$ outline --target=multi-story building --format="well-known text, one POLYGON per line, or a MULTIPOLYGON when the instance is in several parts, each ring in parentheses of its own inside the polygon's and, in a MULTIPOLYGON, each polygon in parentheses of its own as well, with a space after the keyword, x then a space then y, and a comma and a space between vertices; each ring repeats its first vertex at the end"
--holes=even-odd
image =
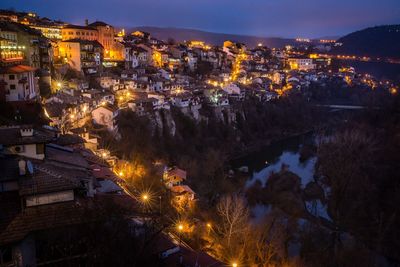
POLYGON ((97 40, 104 48, 107 55, 113 47, 115 42, 114 39, 115 33, 115 29, 110 25, 100 21, 96 21, 96 22, 89 24, 88 27, 96 29, 98 32, 98 38, 97 40))
POLYGON ((64 41, 73 39, 77 39, 93 41, 97 41, 99 38, 99 34, 98 30, 92 27, 87 26, 71 25, 72 24, 64 26, 61 30, 62 40, 64 41))
POLYGON ((288 58, 287 61, 287 63, 291 70, 296 70, 305 71, 312 70, 316 68, 316 66, 313 62, 313 59, 309 58, 288 58))
POLYGON ((16 12, 11 11, 7 10, 0 10, 0 21, 5 21, 18 22, 18 17, 16 13, 16 12))
POLYGON ((25 58, 25 54, 24 53, 25 47, 21 46, 18 46, 17 36, 17 32, 15 31, 4 30, 0 30, 0 65, 2 66, 14 64, 18 64, 23 62, 25 58))
POLYGON ((28 66, 20 65, 16 65, 18 66, 0 67, 0 100, 9 102, 16 101, 24 101, 37 100, 39 96, 39 92, 38 79, 35 75, 35 68, 28 66))
POLYGON ((62 38, 62 29, 61 31, 62 26, 61 25, 53 24, 46 24, 40 23, 42 24, 31 25, 30 27, 38 30, 47 38, 54 41, 61 40, 62 38))
POLYGON ((98 33, 98 40, 100 44, 104 47, 104 56, 106 59, 113 60, 123 60, 124 52, 124 46, 118 42, 115 41, 116 31, 113 26, 110 25, 101 21, 97 21, 95 22, 90 24, 87 26, 97 29, 98 33))
POLYGON ((90 74, 97 73, 101 65, 103 58, 103 47, 98 41, 94 41, 78 39, 71 39, 59 43, 59 56, 64 62, 69 64, 72 68, 78 71, 82 71, 86 74, 90 74))
MULTIPOLYGON (((23 51, 23 63, 30 66, 35 68, 39 68, 43 70, 49 70, 51 65, 51 47, 49 44, 49 40, 42 35, 41 32, 31 28, 28 26, 16 23, 10 22, 0 22, 0 32, 4 32, 4 35, 2 35, 3 42, 7 42, 11 43, 6 49, 9 55, 13 54, 12 52, 18 52, 14 50, 19 50, 19 53, 14 53, 13 57, 19 58, 23 51)), ((4 54, 7 56, 7 53, 4 54)))

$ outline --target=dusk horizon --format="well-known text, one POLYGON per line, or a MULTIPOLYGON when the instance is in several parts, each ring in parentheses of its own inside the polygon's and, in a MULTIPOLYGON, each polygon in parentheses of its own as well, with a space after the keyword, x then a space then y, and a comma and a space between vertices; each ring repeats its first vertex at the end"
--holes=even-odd
POLYGON ((294 38, 298 37, 311 38, 319 38, 327 36, 342 36, 355 31, 370 27, 381 25, 400 24, 400 4, 396 0, 371 1, 331 1, 320 1, 310 0, 300 3, 292 0, 264 2, 260 0, 230 2, 226 0, 216 2, 210 0, 188 3, 181 0, 165 1, 138 1, 132 2, 121 0, 114 1, 110 12, 109 2, 105 0, 95 1, 97 5, 93 6, 94 1, 87 1, 83 3, 77 0, 65 1, 36 1, 22 0, 17 3, 12 0, 3 0, 0 4, 0 8, 7 9, 13 8, 20 11, 35 12, 42 16, 82 25, 87 18, 91 21, 100 20, 121 27, 133 27, 146 26, 193 29, 210 32, 265 37, 294 38))

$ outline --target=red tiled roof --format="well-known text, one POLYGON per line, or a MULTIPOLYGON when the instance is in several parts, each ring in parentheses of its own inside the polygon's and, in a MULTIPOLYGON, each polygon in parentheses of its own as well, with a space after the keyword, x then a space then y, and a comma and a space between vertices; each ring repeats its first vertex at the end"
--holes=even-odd
POLYGON ((47 173, 41 170, 36 168, 32 177, 20 177, 19 184, 20 188, 19 192, 21 196, 28 195, 38 194, 42 194, 67 190, 70 190, 81 187, 80 186, 79 180, 67 179, 59 175, 47 173))
POLYGON ((167 175, 170 176, 177 176, 183 179, 186 179, 187 175, 187 172, 183 170, 176 167, 173 168, 167 171, 167 175))
POLYGON ((195 194, 195 193, 189 186, 185 185, 180 185, 176 186, 173 186, 171 189, 171 191, 179 194, 182 193, 186 192, 188 193, 195 194))
POLYGON ((37 69, 32 67, 24 65, 15 65, 17 66, 13 66, 0 68, 0 73, 7 73, 5 74, 14 73, 16 74, 21 73, 34 71, 37 69))
POLYGON ((32 207, 26 209, 15 217, 5 228, 0 234, 0 245, 18 241, 22 239, 31 232, 41 230, 79 223, 81 222, 84 214, 81 206, 74 202, 66 202, 62 203, 32 207))
MULTIPOLYGON (((128 214, 132 215, 137 209, 134 200, 128 196, 122 195, 96 195, 93 199, 89 198, 81 199, 77 201, 64 202, 60 203, 30 207, 17 214, 13 214, 12 218, 5 220, 0 216, 0 245, 7 244, 20 241, 27 235, 32 232, 72 225, 87 223, 94 220, 101 220, 104 216, 104 209, 110 208, 110 203, 113 208, 119 207, 128 214), (93 216, 88 216, 89 213, 93 216), (92 215, 90 212, 94 212, 92 215)), ((1 202, 0 207, 2 207, 1 202)))

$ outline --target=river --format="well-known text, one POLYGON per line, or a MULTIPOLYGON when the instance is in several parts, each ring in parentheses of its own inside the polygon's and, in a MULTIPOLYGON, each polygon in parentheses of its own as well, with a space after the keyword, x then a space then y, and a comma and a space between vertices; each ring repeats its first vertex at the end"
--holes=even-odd
MULTIPOLYGON (((315 137, 313 133, 303 135, 293 137, 276 142, 244 157, 233 161, 233 165, 237 167, 244 166, 248 166, 249 170, 250 176, 245 185, 245 189, 252 185, 255 181, 259 180, 264 185, 265 185, 271 173, 280 171, 284 163, 290 171, 298 175, 301 179, 302 187, 309 183, 313 179, 316 160, 316 157, 312 157, 305 161, 300 161, 300 150, 303 145, 315 143, 315 137)), ((326 211, 326 206, 319 201, 315 201, 313 202, 307 202, 306 205, 309 211, 314 215, 329 218, 326 211)), ((252 206, 252 213, 255 221, 261 220, 270 210, 270 206, 261 205, 252 206)))

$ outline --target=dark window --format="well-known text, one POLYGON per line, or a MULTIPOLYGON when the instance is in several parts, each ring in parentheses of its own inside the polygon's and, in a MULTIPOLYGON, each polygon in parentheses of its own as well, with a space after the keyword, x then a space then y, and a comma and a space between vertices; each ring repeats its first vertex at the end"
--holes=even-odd
POLYGON ((10 88, 11 90, 15 90, 16 89, 16 85, 12 84, 11 83, 10 88))
POLYGON ((44 144, 36 144, 36 154, 44 154, 44 148, 45 150, 44 144))
POLYGON ((15 80, 15 75, 9 75, 9 80, 15 80))

